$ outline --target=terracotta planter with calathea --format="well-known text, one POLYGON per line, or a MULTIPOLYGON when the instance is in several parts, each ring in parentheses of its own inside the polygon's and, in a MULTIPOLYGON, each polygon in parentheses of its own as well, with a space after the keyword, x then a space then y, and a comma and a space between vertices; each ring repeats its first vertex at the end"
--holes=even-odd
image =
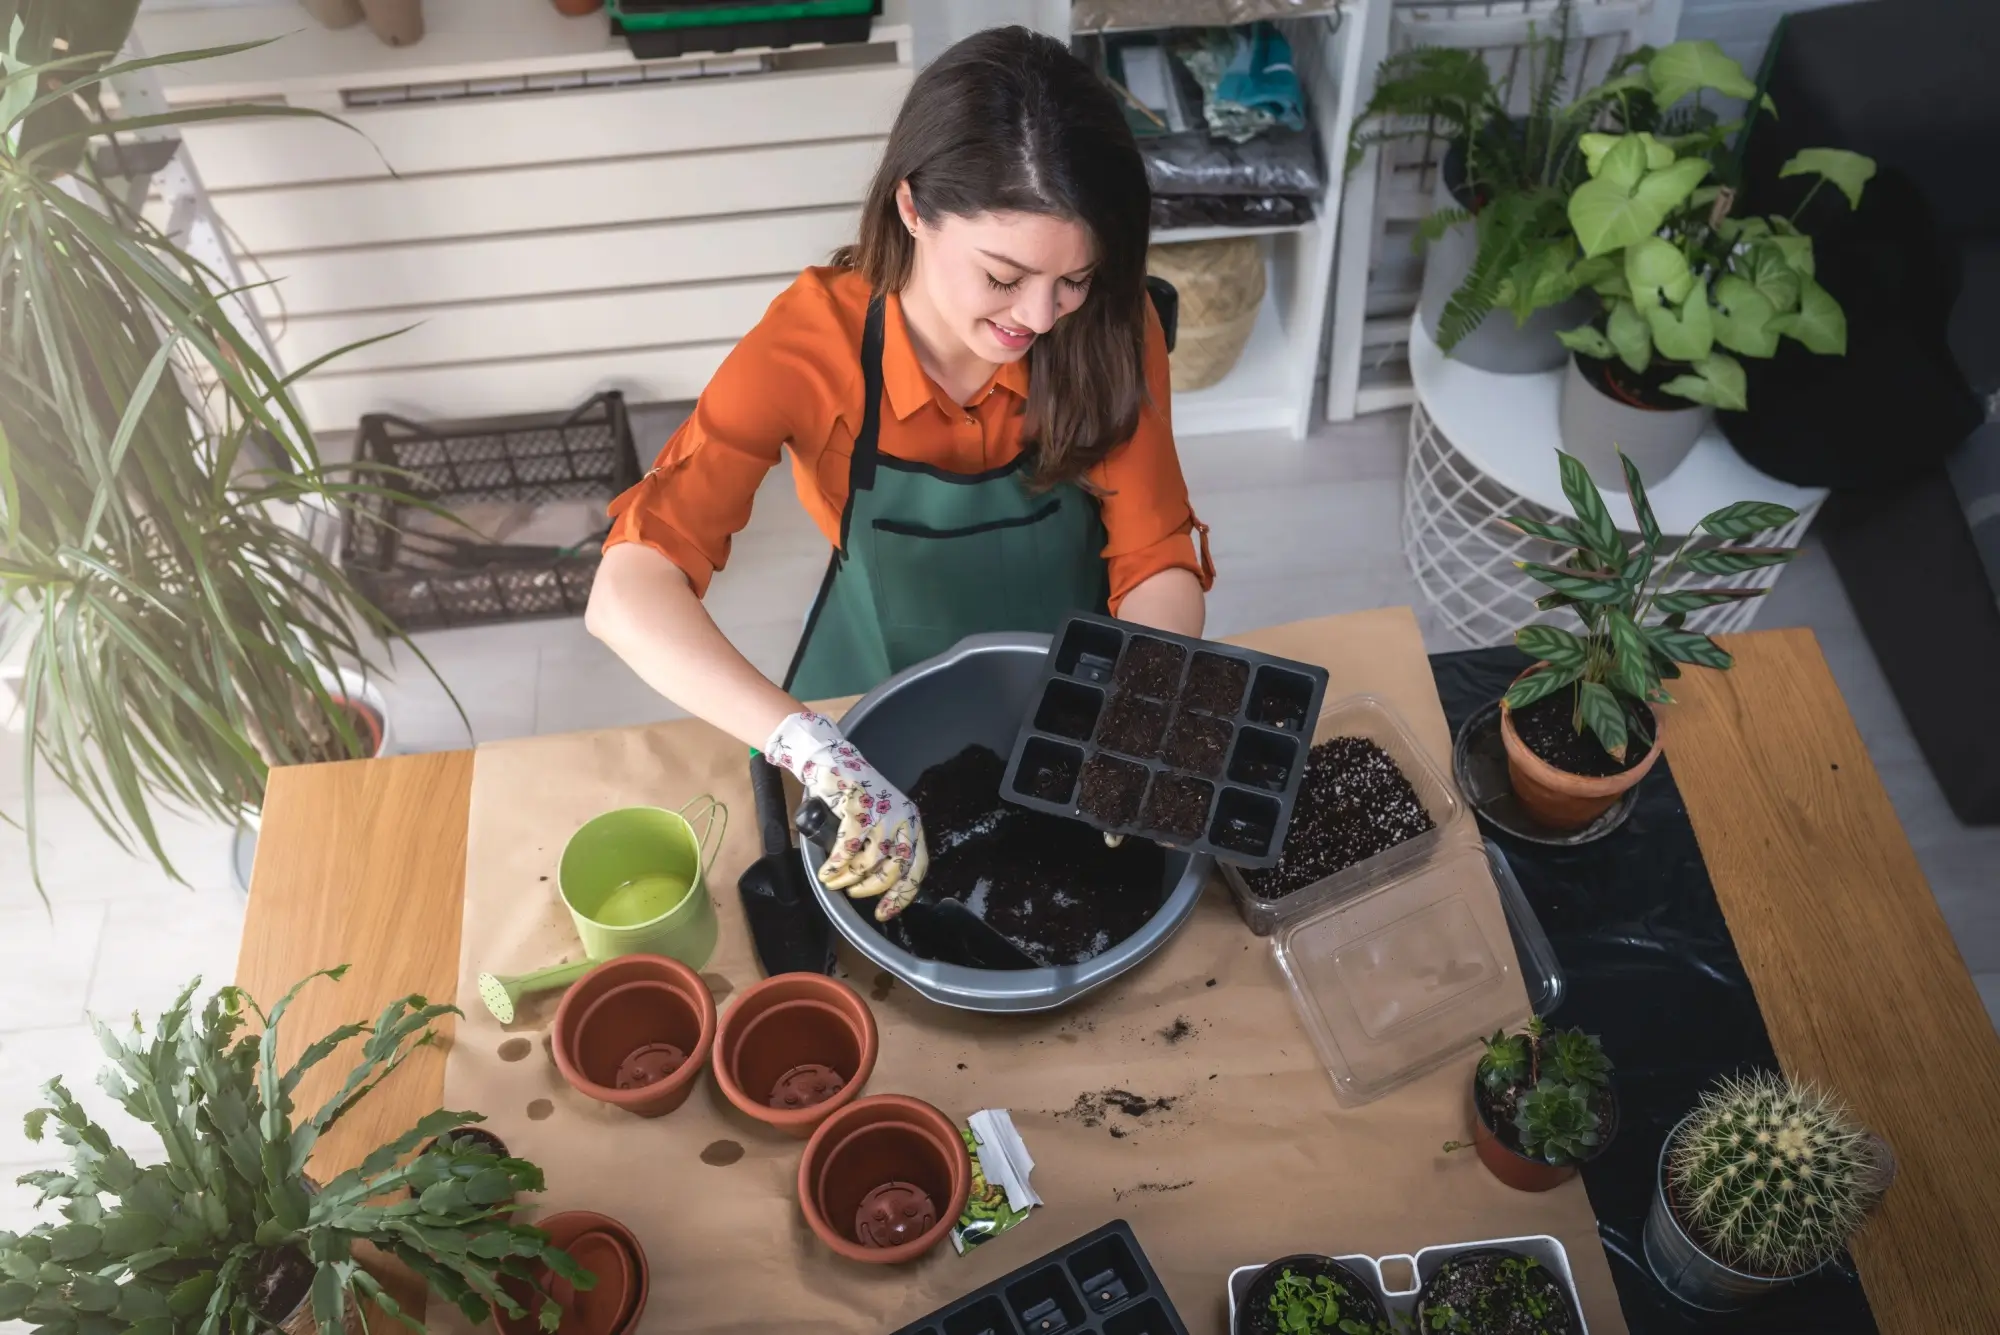
POLYGON ((1825 147, 1802 150, 1782 167, 1779 175, 1813 180, 1789 215, 1737 216, 1726 175, 1734 163, 1727 146, 1743 122, 1690 119, 1676 105, 1707 93, 1751 101, 1761 90, 1710 42, 1670 44, 1612 82, 1646 93, 1641 119, 1633 119, 1630 99, 1620 103, 1624 133, 1584 133, 1575 142, 1589 177, 1571 188, 1565 212, 1580 258, 1568 271, 1567 279, 1598 294, 1602 314, 1558 336, 1585 361, 1572 364, 1563 387, 1561 418, 1564 448, 1584 459, 1600 485, 1619 487, 1623 478, 1613 449, 1625 451, 1655 483, 1664 478, 1695 443, 1711 409, 1745 410, 1748 402, 1743 358, 1770 358, 1787 337, 1819 355, 1842 355, 1846 346, 1846 315, 1817 279, 1811 240, 1794 221, 1814 195, 1829 183, 1854 207, 1876 168, 1871 158, 1825 147))
POLYGON ((1517 1034, 1497 1033, 1487 1040, 1471 1081, 1472 1141, 1447 1143, 1448 1152, 1470 1146, 1494 1177, 1513 1189, 1532 1192, 1549 1191, 1574 1177, 1582 1165, 1603 1154, 1617 1134, 1619 1113, 1609 1062, 1598 1039, 1577 1029, 1547 1030, 1538 1017, 1517 1034))
POLYGON ((1514 792, 1537 821, 1555 830, 1583 829, 1645 775, 1662 754, 1662 707, 1673 703, 1666 682, 1679 677, 1683 664, 1725 670, 1733 663, 1728 652, 1686 622, 1695 612, 1767 593, 1760 587, 1685 587, 1689 578, 1738 575, 1788 562, 1796 549, 1748 544, 1747 540, 1795 521, 1797 512, 1778 504, 1742 500, 1702 517, 1691 533, 1670 545, 1650 505, 1641 473, 1630 459, 1617 454, 1639 531, 1630 537, 1619 532, 1594 481, 1577 457, 1558 451, 1562 487, 1574 514, 1549 521, 1511 515, 1507 523, 1558 548, 1553 561, 1517 563, 1525 573, 1551 590, 1536 602, 1541 612, 1576 617, 1579 631, 1537 621, 1516 631, 1515 644, 1539 661, 1512 684, 1502 700, 1502 730, 1514 792))
POLYGON ((459 1130, 482 1120, 480 1113, 438 1109, 323 1183, 303 1172, 308 1154, 363 1096, 418 1048, 438 1042, 434 1022, 456 1009, 413 996, 395 1000, 372 1021, 347 1025, 310 1043, 287 1042, 284 1021, 290 1005, 307 983, 344 974, 345 966, 309 976, 264 1012, 249 997, 218 992, 201 1005, 191 983, 155 1023, 99 1031, 110 1067, 149 1130, 162 1132, 163 1149, 127 1156, 58 1080, 44 1086, 46 1105, 27 1115, 26 1136, 40 1142, 53 1119, 71 1147, 69 1164, 24 1177, 62 1215, 20 1233, 0 1232, 0 1274, 33 1282, 0 1282, 0 1323, 26 1318, 52 1330, 157 1325, 173 1330, 189 1276, 207 1276, 205 1309, 219 1328, 322 1335, 381 1328, 401 1311, 370 1273, 349 1259, 364 1245, 401 1255, 419 1267, 475 1327, 502 1313, 554 1330, 563 1311, 542 1285, 514 1299, 502 1282, 546 1273, 584 1290, 593 1282, 557 1244, 495 1206, 544 1187, 542 1171, 459 1130), (293 1106, 291 1093, 301 1074, 361 1038, 361 1060, 340 1086, 354 1094, 306 1112, 293 1106), (210 1205, 192 1228, 178 1203, 198 1197, 210 1205), (422 1201, 424 1228, 407 1228, 411 1192, 422 1201), (245 1016, 256 1016, 267 1042, 246 1031, 245 1016), (192 1084, 179 1076, 190 1070, 210 1073, 192 1084), (305 1054, 281 1063, 278 1051, 305 1054))

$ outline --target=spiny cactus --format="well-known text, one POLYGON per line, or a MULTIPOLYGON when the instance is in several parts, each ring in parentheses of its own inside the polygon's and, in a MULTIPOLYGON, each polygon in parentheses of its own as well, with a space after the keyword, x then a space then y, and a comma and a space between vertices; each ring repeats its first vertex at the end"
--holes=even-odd
POLYGON ((1726 1264, 1766 1275, 1796 1275, 1813 1269, 1838 1251, 1861 1224, 1887 1184, 1882 1146, 1835 1098, 1810 1084, 1793 1082, 1781 1075, 1762 1072, 1724 1082, 1706 1095, 1669 1149, 1669 1178, 1676 1206, 1707 1250, 1726 1264))

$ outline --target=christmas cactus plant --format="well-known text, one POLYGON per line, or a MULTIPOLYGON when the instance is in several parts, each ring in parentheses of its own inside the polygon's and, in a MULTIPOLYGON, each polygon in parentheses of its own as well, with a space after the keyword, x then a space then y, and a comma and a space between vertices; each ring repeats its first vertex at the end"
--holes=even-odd
MULTIPOLYGON (((128 1113, 160 1134, 165 1162, 145 1164, 117 1145, 57 1079, 43 1087, 49 1103, 26 1117, 30 1140, 53 1134, 69 1148, 69 1166, 23 1176, 63 1217, 20 1235, 0 1231, 0 1321, 25 1320, 47 1335, 244 1335, 280 1326, 296 1330, 304 1310, 324 1333, 356 1324, 364 1300, 423 1330, 356 1260, 356 1244, 368 1243, 405 1263, 476 1324, 498 1311, 522 1318, 541 1265, 586 1289, 593 1281, 538 1230, 510 1222, 514 1193, 542 1190, 542 1172, 526 1160, 496 1157, 467 1139, 426 1143, 481 1116, 438 1110, 323 1185, 307 1177, 306 1165, 319 1139, 416 1049, 436 1041, 432 1021, 457 1009, 410 996, 391 1002, 374 1022, 343 1025, 315 1041, 289 1066, 278 1061, 279 1025, 295 996, 315 977, 340 978, 346 966, 316 974, 294 987, 266 1014, 238 988, 222 988, 197 1012, 192 982, 146 1036, 136 1023, 122 1035, 99 1023, 98 1036, 110 1062, 99 1083, 128 1113), (350 1040, 360 1040, 361 1058, 334 1095, 302 1116, 292 1102, 304 1075, 350 1040)), ((543 1295, 536 1314, 543 1329, 555 1330, 561 1310, 543 1295)))

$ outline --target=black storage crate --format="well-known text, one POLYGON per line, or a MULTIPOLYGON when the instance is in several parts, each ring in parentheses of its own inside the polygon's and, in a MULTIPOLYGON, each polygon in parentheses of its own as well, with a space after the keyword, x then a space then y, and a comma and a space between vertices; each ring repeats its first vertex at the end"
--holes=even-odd
POLYGON ((903 1335, 1187 1335, 1187 1330, 1126 1220, 1116 1220, 964 1296, 894 1333, 903 1335))
POLYGON ((1053 641, 1040 684, 1002 777, 1002 796, 1017 805, 1083 821, 1106 832, 1142 836, 1250 868, 1269 867, 1280 858, 1329 675, 1320 667, 1215 642, 1174 635, 1096 615, 1075 614, 1053 641), (1089 810, 1083 805, 1093 776, 1139 784, 1124 811, 1089 810), (1170 825, 1171 803, 1179 803, 1180 823, 1170 825))
MULTIPOLYGON (((434 428, 389 414, 369 414, 360 421, 358 459, 403 470, 391 485, 444 506, 493 501, 538 503, 586 498, 606 503, 639 479, 640 470, 623 397, 616 391, 599 394, 570 414, 525 416, 434 428)), ((407 632, 583 613, 598 564, 600 537, 562 548, 426 539, 425 547, 451 553, 450 567, 416 566, 405 549, 401 509, 378 497, 362 496, 347 502, 340 561, 353 584, 407 632)))

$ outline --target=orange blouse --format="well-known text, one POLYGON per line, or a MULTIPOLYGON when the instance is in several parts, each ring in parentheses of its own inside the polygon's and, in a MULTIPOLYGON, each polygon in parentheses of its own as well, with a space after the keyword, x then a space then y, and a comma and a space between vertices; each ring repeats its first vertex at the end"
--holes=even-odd
MULTIPOLYGON (((658 550, 685 572, 698 596, 727 561, 732 536, 746 525, 758 485, 789 443, 799 499, 830 543, 837 543, 848 490, 849 459, 862 414, 860 347, 870 287, 856 270, 812 267, 776 298, 761 321, 732 350, 644 479, 613 501, 607 546, 636 540, 658 550)), ((1149 312, 1146 369, 1149 392, 1133 436, 1087 475, 1100 494, 1112 612, 1132 589, 1161 570, 1184 567, 1210 588, 1214 578, 1203 527, 1192 513, 1170 428, 1168 359, 1162 329, 1149 312)), ((1026 360, 1002 365, 969 406, 959 406, 930 380, 917 359, 895 294, 887 298, 883 360, 886 405, 879 424, 879 448, 888 455, 965 475, 1004 466, 1019 455, 1028 382, 1026 360)))

